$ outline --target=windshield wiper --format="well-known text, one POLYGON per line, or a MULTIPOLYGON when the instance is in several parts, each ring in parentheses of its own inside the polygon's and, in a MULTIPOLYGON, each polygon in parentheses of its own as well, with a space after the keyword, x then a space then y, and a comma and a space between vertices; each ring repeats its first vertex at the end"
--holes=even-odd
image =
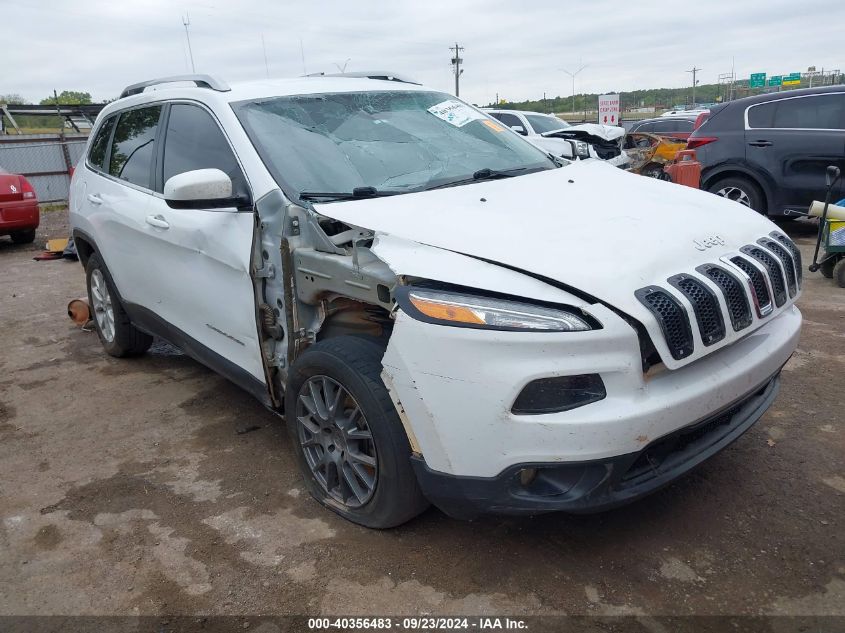
POLYGON ((303 200, 350 200, 390 196, 402 193, 397 191, 378 191, 375 187, 367 186, 362 187, 356 187, 350 192, 299 192, 299 198, 303 200))
POLYGON ((425 190, 429 190, 462 185, 484 180, 506 178, 516 176, 521 172, 526 171, 527 167, 520 167, 506 170, 493 170, 489 168, 483 168, 474 172, 471 178, 463 178, 426 188, 425 190))

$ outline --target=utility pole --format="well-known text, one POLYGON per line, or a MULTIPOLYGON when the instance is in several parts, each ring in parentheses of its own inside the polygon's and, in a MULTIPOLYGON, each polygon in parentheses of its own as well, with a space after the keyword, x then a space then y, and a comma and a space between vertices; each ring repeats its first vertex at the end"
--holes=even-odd
POLYGON ((460 67, 464 60, 460 56, 460 52, 464 50, 464 47, 459 46, 457 42, 456 42, 454 47, 450 47, 449 51, 454 51, 454 55, 451 60, 455 77, 455 96, 459 96, 459 83, 460 77, 463 71, 460 67))
POLYGON ((561 68, 562 71, 570 76, 572 81, 572 114, 575 115, 575 77, 588 66, 585 64, 581 64, 579 59, 579 67, 577 71, 573 72, 561 68))
POLYGON ((695 108, 696 102, 695 96, 696 86, 698 82, 696 78, 697 73, 703 69, 697 68, 694 65, 693 69, 686 71, 687 72, 692 73, 692 108, 695 108))
POLYGON ((182 19, 185 30, 189 54, 191 63, 191 67, 192 73, 196 73, 194 62, 188 28, 190 23, 189 15, 186 14, 182 19))

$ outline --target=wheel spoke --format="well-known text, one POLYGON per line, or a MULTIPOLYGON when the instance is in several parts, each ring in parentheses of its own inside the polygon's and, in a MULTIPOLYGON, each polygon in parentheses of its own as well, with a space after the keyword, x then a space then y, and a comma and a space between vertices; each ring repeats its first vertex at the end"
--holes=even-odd
POLYGON ((297 418, 300 423, 306 430, 312 434, 312 437, 320 433, 321 429, 320 425, 315 422, 308 414, 304 416, 300 416, 297 418))
POLYGON ((327 451, 323 457, 323 462, 325 465, 326 489, 330 494, 335 488, 339 487, 340 482, 338 470, 338 465, 329 457, 329 453, 327 451))
POLYGON ((355 475, 351 466, 352 465, 344 465, 342 468, 343 477, 348 487, 355 496, 360 504, 366 500, 369 490, 362 488, 355 475))
POLYGON ((308 385, 312 400, 316 409, 317 415, 324 420, 328 420, 328 414, 324 398, 324 394, 322 394, 315 380, 309 380, 308 385))
POLYGON ((351 460, 361 463, 374 468, 376 465, 376 459, 370 456, 363 453, 357 451, 349 450, 347 454, 351 460))
POLYGON ((360 480, 367 486, 368 490, 373 490, 375 483, 374 473, 370 472, 358 462, 350 461, 348 463, 360 480))
POLYGON ((328 379, 324 377, 323 381, 324 389, 326 396, 326 401, 328 404, 328 411, 331 418, 334 419, 337 414, 338 408, 347 392, 340 385, 336 385, 334 394, 330 396, 330 392, 328 379))

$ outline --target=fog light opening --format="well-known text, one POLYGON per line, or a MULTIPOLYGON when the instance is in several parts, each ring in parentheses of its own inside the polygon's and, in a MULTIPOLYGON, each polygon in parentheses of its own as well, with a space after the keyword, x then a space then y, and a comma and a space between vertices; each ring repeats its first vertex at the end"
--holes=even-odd
POLYGON ((528 487, 536 478, 538 472, 536 468, 526 468, 519 471, 519 476, 520 484, 524 487, 528 487))

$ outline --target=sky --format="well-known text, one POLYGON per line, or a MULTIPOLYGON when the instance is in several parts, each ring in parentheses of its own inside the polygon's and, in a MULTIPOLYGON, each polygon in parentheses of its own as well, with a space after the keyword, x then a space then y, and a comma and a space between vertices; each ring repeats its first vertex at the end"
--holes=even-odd
POLYGON ((155 77, 191 72, 183 18, 188 15, 191 46, 196 72, 216 75, 228 82, 336 71, 345 65, 348 70, 387 70, 413 77, 432 88, 455 93, 449 46, 463 45, 464 73, 461 78, 461 98, 477 104, 489 104, 497 97, 513 101, 572 94, 572 79, 565 73, 587 65, 576 77, 575 92, 596 93, 691 85, 690 68, 698 67, 701 84, 715 83, 719 74, 730 72, 733 64, 738 79, 753 73, 785 74, 809 68, 845 69, 845 52, 841 45, 845 3, 841 0, 708 0, 704 2, 633 1, 511 0, 395 0, 385 1, 315 0, 295 2, 198 0, 0 0, 0 43, 0 94, 18 93, 34 103, 58 90, 88 91, 96 101, 115 98, 126 85, 155 77))

